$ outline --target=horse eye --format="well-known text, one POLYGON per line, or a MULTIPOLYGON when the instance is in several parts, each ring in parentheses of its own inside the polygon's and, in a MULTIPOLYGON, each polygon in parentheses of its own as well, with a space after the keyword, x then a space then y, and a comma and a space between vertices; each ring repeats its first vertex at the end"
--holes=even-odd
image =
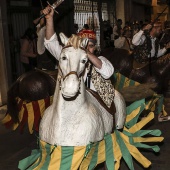
POLYGON ((62 58, 62 60, 66 60, 67 59, 64 55, 62 58))
POLYGON ((85 60, 84 58, 81 62, 84 64, 87 62, 86 58, 85 60))

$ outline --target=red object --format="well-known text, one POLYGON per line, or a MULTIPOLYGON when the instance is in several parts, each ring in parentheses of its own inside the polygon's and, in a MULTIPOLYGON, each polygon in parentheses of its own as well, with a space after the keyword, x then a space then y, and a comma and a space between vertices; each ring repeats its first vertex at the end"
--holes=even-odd
POLYGON ((80 30, 80 31, 77 35, 82 38, 86 38, 96 40, 96 34, 93 30, 89 30, 83 29, 84 30, 80 30))

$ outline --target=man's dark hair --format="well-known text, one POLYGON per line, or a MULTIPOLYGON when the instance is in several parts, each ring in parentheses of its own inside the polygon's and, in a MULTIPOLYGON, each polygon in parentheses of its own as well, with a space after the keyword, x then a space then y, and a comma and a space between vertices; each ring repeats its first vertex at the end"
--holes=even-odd
POLYGON ((122 19, 117 19, 117 22, 122 22, 122 19))
POLYGON ((82 26, 86 29, 90 29, 89 28, 88 24, 84 24, 84 26, 82 26))

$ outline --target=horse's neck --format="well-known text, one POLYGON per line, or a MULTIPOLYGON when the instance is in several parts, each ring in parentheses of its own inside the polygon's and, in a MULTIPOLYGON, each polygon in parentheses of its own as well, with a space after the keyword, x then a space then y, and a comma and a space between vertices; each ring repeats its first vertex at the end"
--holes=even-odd
POLYGON ((77 108, 81 107, 84 102, 85 104, 86 98, 86 91, 84 81, 82 76, 81 79, 79 94, 72 100, 68 100, 63 98, 58 81, 57 82, 57 83, 54 95, 53 103, 52 105, 54 110, 58 110, 58 113, 60 113, 59 109, 60 110, 64 108, 65 111, 66 109, 66 113, 68 109, 69 110, 71 114, 71 110, 74 111, 76 107, 77 108))

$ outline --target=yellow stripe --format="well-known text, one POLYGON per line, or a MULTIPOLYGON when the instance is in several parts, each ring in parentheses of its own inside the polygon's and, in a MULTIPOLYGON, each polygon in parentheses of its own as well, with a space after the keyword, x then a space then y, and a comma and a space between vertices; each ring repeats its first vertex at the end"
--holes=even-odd
MULTIPOLYGON (((34 163, 31 167, 32 167, 39 162, 40 158, 40 156, 34 163)), ((35 168, 34 167, 34 169, 35 169, 35 168)))
POLYGON ((156 108, 156 104, 154 104, 150 110, 150 111, 154 112, 156 108))
POLYGON ((135 143, 138 142, 162 142, 164 138, 162 137, 149 137, 145 138, 141 137, 133 137, 133 139, 135 143))
POLYGON ((112 139, 113 143, 113 150, 115 162, 115 170, 118 170, 120 166, 120 161, 122 157, 122 154, 118 143, 117 142, 116 136, 114 132, 113 134, 111 134, 112 139))
POLYGON ((123 88, 126 87, 132 86, 130 85, 131 81, 134 81, 135 82, 134 85, 135 86, 139 85, 140 83, 130 79, 129 78, 125 76, 120 74, 121 73, 116 73, 116 78, 115 89, 118 89, 119 85, 121 81, 121 77, 124 76, 125 77, 124 81, 123 88))
POLYGON ((72 161, 71 170, 77 170, 79 166, 82 161, 82 160, 84 157, 85 152, 86 150, 86 146, 77 146, 75 147, 74 148, 74 152, 72 161))
POLYGON ((35 168, 33 169, 36 170, 40 170, 44 163, 46 159, 47 154, 46 149, 45 147, 46 143, 42 141, 40 141, 40 143, 42 150, 41 149, 42 153, 42 156, 40 164, 35 168))
POLYGON ((98 151, 98 157, 97 164, 99 164, 105 161, 105 142, 103 139, 99 144, 98 148, 99 146, 98 151))
POLYGON ((45 108, 45 104, 44 100, 38 100, 38 104, 40 109, 41 119, 44 114, 45 108))
POLYGON ((126 77, 125 76, 125 81, 123 87, 129 87, 130 85, 130 79, 126 77))
POLYGON ((148 104, 146 104, 145 108, 146 110, 150 109, 154 106, 158 100, 160 98, 155 98, 157 99, 153 99, 149 100, 148 104), (152 104, 152 107, 151 106, 152 104))
POLYGON ((131 112, 131 114, 127 115, 126 119, 126 123, 130 121, 135 117, 137 116, 140 110, 141 106, 139 106, 139 107, 131 112))
POLYGON ((52 152, 50 161, 49 166, 49 168, 47 169, 53 170, 60 169, 61 159, 62 156, 61 153, 62 155, 61 150, 61 146, 57 146, 55 149, 53 148, 56 146, 51 146, 51 152, 53 149, 55 150, 52 152))
MULTIPOLYGON (((150 166, 151 164, 151 162, 142 155, 135 146, 131 145, 130 143, 125 140, 124 139, 125 144, 127 147, 131 155, 140 163, 146 168, 150 166)), ((126 137, 123 133, 120 133, 120 134, 122 138, 123 139, 127 138, 126 137)))
POLYGON ((31 103, 26 104, 26 106, 28 113, 28 125, 29 131, 32 135, 33 131, 34 119, 34 110, 32 105, 32 101, 31 103))
POLYGON ((163 112, 163 116, 167 116, 168 114, 165 110, 165 105, 163 105, 162 112, 163 112))
POLYGON ((87 170, 92 158, 93 154, 95 150, 95 144, 94 144, 86 158, 84 159, 80 167, 80 170, 87 170))
POLYGON ((50 106, 52 104, 53 100, 53 96, 50 96, 50 106))
POLYGON ((137 123, 129 129, 130 134, 131 133, 134 133, 138 131, 149 122, 150 122, 150 119, 151 121, 154 117, 154 113, 152 112, 150 112, 147 117, 144 117, 141 121, 137 123))
MULTIPOLYGON (((19 117, 19 122, 21 122, 23 118, 24 111, 24 107, 22 106, 20 111, 19 112, 18 119, 19 117)), ((18 127, 20 123, 15 123, 17 124, 13 124, 12 130, 14 130, 18 127)))
POLYGON ((10 121, 11 119, 11 117, 8 113, 1 121, 2 124, 4 124, 10 121))

